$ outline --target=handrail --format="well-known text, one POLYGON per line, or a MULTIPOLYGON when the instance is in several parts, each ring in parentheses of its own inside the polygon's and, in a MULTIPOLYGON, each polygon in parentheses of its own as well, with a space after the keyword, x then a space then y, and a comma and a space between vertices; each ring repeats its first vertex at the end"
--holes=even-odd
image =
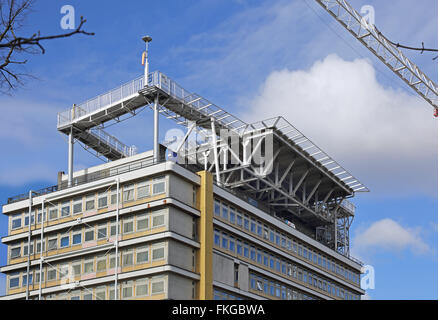
MULTIPOLYGON (((67 180, 60 184, 53 186, 34 191, 32 191, 34 197, 43 195, 62 190, 64 190, 84 184, 100 180, 106 178, 133 171, 151 166, 157 164, 165 162, 164 158, 158 161, 154 161, 152 158, 149 160, 147 159, 142 161, 107 169, 105 169, 75 178, 74 179, 71 186, 69 188, 67 180)), ((24 193, 19 195, 8 198, 7 204, 9 204, 29 199, 29 193, 24 193)))

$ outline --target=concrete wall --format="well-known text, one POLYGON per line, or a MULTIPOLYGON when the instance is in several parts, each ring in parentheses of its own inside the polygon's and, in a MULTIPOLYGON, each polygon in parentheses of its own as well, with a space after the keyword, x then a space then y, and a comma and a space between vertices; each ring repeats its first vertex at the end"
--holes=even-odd
POLYGON ((184 244, 171 240, 168 244, 168 263, 175 266, 185 269, 189 271, 193 271, 194 267, 193 266, 193 251, 194 249, 184 244))
POLYGON ((177 208, 169 206, 169 212, 168 216, 169 226, 169 230, 175 232, 188 238, 193 239, 193 221, 194 217, 189 214, 184 212, 177 208))
POLYGON ((214 281, 217 281, 234 287, 234 260, 218 254, 213 253, 213 277, 214 281))
MULTIPOLYGON (((168 299, 183 300, 191 300, 192 298, 193 280, 174 274, 169 274, 168 279, 168 299)), ((196 294, 195 297, 196 299, 196 294)))
POLYGON ((196 203, 193 202, 193 184, 182 178, 178 176, 174 175, 168 175, 168 182, 169 186, 168 188, 169 196, 179 200, 188 205, 196 208, 196 203))
POLYGON ((244 264, 239 264, 238 271, 238 288, 244 291, 248 291, 249 289, 249 277, 248 266, 244 264))

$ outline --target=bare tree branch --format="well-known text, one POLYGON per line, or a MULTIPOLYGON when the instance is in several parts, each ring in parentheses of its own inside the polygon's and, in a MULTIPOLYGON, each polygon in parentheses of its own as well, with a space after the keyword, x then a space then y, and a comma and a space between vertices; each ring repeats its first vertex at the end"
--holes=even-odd
POLYGON ((5 89, 9 91, 22 84, 22 78, 29 75, 19 73, 11 67, 27 64, 28 59, 21 59, 16 56, 24 54, 44 54, 46 51, 41 42, 51 40, 70 37, 77 34, 82 34, 90 36, 95 34, 82 29, 86 21, 81 15, 79 24, 76 29, 70 32, 62 34, 43 36, 38 31, 29 37, 21 35, 17 35, 27 14, 30 10, 34 0, 0 0, 0 90, 5 89))

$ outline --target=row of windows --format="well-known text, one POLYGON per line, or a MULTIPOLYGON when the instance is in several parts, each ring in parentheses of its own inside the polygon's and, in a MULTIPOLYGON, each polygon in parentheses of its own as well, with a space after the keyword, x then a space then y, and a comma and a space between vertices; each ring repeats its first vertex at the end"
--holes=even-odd
MULTIPOLYGON (((42 269, 41 278, 42 283, 60 280, 68 281, 69 280, 74 281, 75 277, 114 270, 116 265, 116 256, 114 252, 110 254, 104 254, 87 258, 78 259, 70 262, 55 264, 49 264, 42 269)), ((163 242, 145 245, 133 248, 124 249, 119 252, 118 266, 127 267, 165 260, 167 243, 163 242)), ((8 275, 9 281, 9 289, 13 289, 27 286, 27 271, 12 273, 8 275)), ((40 282, 40 268, 30 269, 29 278, 29 285, 33 284, 38 285, 40 282)))
POLYGON ((214 288, 213 292, 213 296, 214 300, 243 300, 243 298, 239 296, 232 294, 216 288, 214 288))
MULTIPOLYGON (((117 190, 113 187, 111 190, 107 189, 103 191, 83 196, 80 196, 70 200, 46 207, 44 214, 44 221, 53 221, 59 219, 81 214, 85 212, 106 208, 110 205, 116 205, 117 201, 117 190)), ((120 190, 123 202, 129 202, 142 199, 147 197, 165 193, 166 189, 166 181, 164 177, 159 177, 152 180, 144 181, 134 184, 124 185, 120 190)), ((10 229, 15 230, 29 225, 29 214, 27 210, 23 212, 16 214, 10 216, 10 229)), ((37 223, 41 223, 42 219, 41 215, 42 211, 39 207, 37 213, 37 223)), ((31 224, 35 225, 35 214, 36 208, 31 213, 31 224)))
POLYGON ((249 276, 250 280, 250 289, 264 294, 270 296, 284 300, 315 300, 317 299, 300 291, 294 288, 289 287, 279 283, 275 281, 269 280, 267 278, 259 276, 251 272, 249 276))
POLYGON ((307 247, 299 241, 288 236, 252 217, 239 211, 223 202, 216 199, 215 198, 214 211, 215 216, 230 223, 247 232, 251 233, 257 237, 265 240, 282 249, 293 253, 313 264, 318 266, 347 280, 356 284, 360 284, 360 275, 349 270, 338 264, 326 257, 307 247))
MULTIPOLYGON (((86 243, 108 239, 115 236, 117 230, 115 221, 111 222, 106 221, 100 224, 94 225, 88 225, 74 228, 65 232, 46 236, 43 242, 43 252, 50 251, 66 248, 86 243)), ((125 235, 140 232, 162 227, 167 225, 168 215, 168 208, 159 210, 143 212, 135 215, 125 216, 119 220, 119 235, 125 235)), ((9 246, 10 250, 10 259, 28 256, 28 241, 25 240, 23 243, 9 246)), ((36 253, 40 253, 41 249, 41 240, 37 237, 31 240, 30 247, 30 254, 34 254, 34 247, 36 244, 36 253)))
POLYGON ((275 256, 260 248, 239 239, 217 229, 214 229, 214 244, 216 247, 224 249, 252 261, 252 263, 271 269, 272 271, 292 279, 297 280, 333 296, 341 297, 341 292, 347 291, 328 280, 312 273, 309 271, 291 262, 275 256))
MULTIPOLYGON (((149 296, 165 293, 166 291, 166 277, 158 276, 159 277, 145 278, 141 278, 134 280, 123 281, 118 284, 118 298, 125 299, 143 298, 149 296)), ((89 287, 62 293, 47 295, 42 298, 46 300, 114 300, 115 296, 114 283, 95 287, 89 287)), ((37 296, 32 299, 37 300, 37 296)))

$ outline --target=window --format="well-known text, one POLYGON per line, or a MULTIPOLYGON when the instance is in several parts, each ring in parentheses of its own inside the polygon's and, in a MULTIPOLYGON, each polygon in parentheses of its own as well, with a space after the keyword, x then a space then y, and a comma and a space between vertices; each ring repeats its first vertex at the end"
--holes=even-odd
POLYGON ((214 215, 219 216, 220 216, 221 212, 220 206, 220 202, 216 200, 215 199, 214 206, 214 215))
MULTIPOLYGON (((24 226, 28 226, 29 224, 29 214, 30 213, 26 212, 24 214, 24 226)), ((33 210, 31 213, 31 225, 34 225, 35 221, 35 213, 33 210)))
POLYGON ((254 219, 251 219, 250 230, 252 233, 256 233, 256 223, 254 219))
POLYGON ((69 245, 70 239, 70 235, 68 234, 64 234, 66 235, 62 235, 60 241, 60 247, 63 248, 68 247, 69 245))
POLYGON ((84 293, 83 298, 83 300, 93 300, 93 296, 92 293, 84 293))
POLYGON ((19 287, 20 278, 20 274, 18 273, 14 273, 9 275, 9 288, 11 289, 19 287))
POLYGON ((90 228, 85 231, 84 242, 86 242, 93 241, 94 239, 94 233, 95 231, 93 227, 90 228))
POLYGON ((234 208, 230 207, 230 222, 234 224, 235 222, 236 216, 234 208))
POLYGON ((97 257, 96 268, 97 272, 101 272, 106 271, 107 267, 107 259, 106 255, 101 256, 97 257))
POLYGON ((39 210, 38 214, 37 215, 37 222, 40 223, 42 222, 42 219, 44 219, 44 221, 48 221, 47 220, 46 212, 44 212, 44 216, 42 218, 42 210, 39 210))
MULTIPOLYGON (((115 222, 114 222, 110 224, 110 236, 116 236, 117 231, 116 224, 115 222)), ((119 230, 119 236, 120 234, 120 225, 119 223, 118 232, 119 230)))
POLYGON ((53 207, 49 209, 49 220, 54 220, 58 218, 58 209, 55 207, 53 207))
POLYGON ((237 244, 236 249, 237 247, 237 253, 238 255, 242 255, 242 242, 239 240, 237 240, 237 244))
POLYGON ((153 228, 160 227, 165 225, 165 217, 166 211, 164 210, 160 210, 160 211, 153 214, 152 217, 152 226, 153 228))
POLYGON ((56 280, 57 276, 57 270, 55 268, 49 267, 49 270, 47 272, 47 280, 50 281, 56 280))
POLYGON ((90 195, 86 197, 86 211, 94 210, 95 208, 95 195, 93 194, 94 195, 90 195))
POLYGON ((214 243, 216 246, 220 246, 220 233, 216 228, 214 231, 214 243))
POLYGON ((84 274, 94 273, 92 272, 94 272, 94 259, 89 259, 91 260, 86 260, 84 263, 84 274))
POLYGON ((140 279, 142 280, 137 280, 135 283, 135 293, 136 297, 139 297, 148 295, 148 281, 145 279, 140 279))
POLYGON ((228 220, 228 206, 224 204, 222 204, 222 217, 226 220, 228 220))
POLYGON ((244 218, 244 228, 247 230, 249 230, 249 220, 247 215, 245 215, 244 218))
POLYGON ((122 298, 124 299, 128 299, 132 297, 133 295, 133 281, 129 281, 127 282, 122 284, 122 298))
POLYGON ((61 217, 65 217, 70 216, 70 202, 64 202, 61 207, 61 217))
MULTIPOLYGON (((40 282, 40 272, 41 271, 37 270, 35 272, 35 283, 39 284, 40 282)), ((44 281, 44 271, 42 271, 41 274, 41 283, 45 282, 44 281)))
POLYGON ((134 227, 133 229, 134 224, 133 217, 123 218, 123 232, 124 234, 128 233, 132 233, 134 231, 134 227))
POLYGON ((48 243, 48 249, 49 251, 54 250, 58 249, 57 248, 57 237, 53 237, 55 238, 49 238, 48 243))
POLYGON ((164 259, 164 253, 165 249, 163 244, 159 244, 152 247, 152 261, 154 261, 164 259))
POLYGON ((142 182, 137 184, 137 199, 141 199, 150 196, 150 185, 146 182, 142 182))
MULTIPOLYGON (((39 240, 37 240, 36 245, 36 253, 40 253, 41 251, 41 241, 39 240)), ((45 251, 45 241, 43 241, 43 251, 45 251)))
POLYGON ((227 234, 223 233, 222 234, 222 247, 226 249, 228 249, 228 239, 227 234))
POLYGON ((128 266, 132 266, 133 264, 133 250, 131 249, 132 250, 127 250, 123 252, 122 257, 122 264, 124 267, 128 266))
MULTIPOLYGON (((111 197, 110 195, 111 203, 112 205, 116 205, 117 203, 117 189, 112 189, 111 192, 111 197)), ((119 198, 120 200, 120 195, 119 198)))
POLYGON ((95 296, 97 300, 106 300, 106 288, 107 287, 104 286, 96 288, 96 291, 95 296))
POLYGON ((107 224, 105 223, 106 224, 99 225, 97 231, 97 239, 99 240, 108 238, 107 237, 107 224))
POLYGON ((78 214, 82 212, 82 197, 80 197, 73 200, 73 215, 78 214))
POLYGON ((233 252, 235 251, 235 239, 232 237, 230 237, 229 242, 229 250, 233 252))
POLYGON ((164 279, 159 279, 161 280, 152 280, 151 289, 151 293, 154 294, 159 294, 164 292, 164 279))
POLYGON ((21 245, 19 245, 15 247, 11 247, 10 252, 10 258, 13 259, 19 257, 20 257, 21 253, 21 245))
POLYGON ((60 279, 63 280, 63 279, 67 279, 69 276, 69 268, 68 264, 64 264, 60 266, 59 267, 60 279))
POLYGON ((237 214, 237 225, 241 227, 242 227, 242 217, 239 211, 237 214))
POLYGON ((82 240, 82 231, 80 230, 78 230, 73 232, 72 243, 74 245, 81 244, 82 240))
POLYGON ((132 185, 127 185, 123 187, 123 201, 126 202, 133 201, 134 199, 134 184, 130 184, 132 185))
POLYGON ((137 214, 136 221, 137 227, 137 231, 147 230, 149 227, 149 218, 146 213, 138 215, 137 214))
POLYGON ((263 230, 262 226, 260 222, 257 222, 257 235, 260 237, 264 236, 263 235, 263 230))
POLYGON ((105 192, 99 193, 98 196, 98 209, 105 208, 108 206, 108 196, 106 190, 105 192))
POLYGON ((147 263, 149 260, 149 248, 147 247, 140 247, 136 249, 136 263, 138 264, 143 263, 147 263))
POLYGON ((22 224, 22 213, 14 215, 12 217, 11 227, 12 229, 16 229, 21 228, 22 224))
MULTIPOLYGON (((115 254, 111 254, 109 257, 109 268, 111 269, 115 268, 116 260, 116 256, 115 254)), ((119 266, 120 268, 120 265, 119 266)))
POLYGON ((161 178, 157 178, 153 179, 153 193, 154 195, 164 193, 165 191, 165 182, 164 177, 159 177, 161 178))
POLYGON ((72 268, 73 274, 76 278, 76 276, 80 276, 82 272, 82 264, 81 260, 77 260, 72 262, 72 268))

